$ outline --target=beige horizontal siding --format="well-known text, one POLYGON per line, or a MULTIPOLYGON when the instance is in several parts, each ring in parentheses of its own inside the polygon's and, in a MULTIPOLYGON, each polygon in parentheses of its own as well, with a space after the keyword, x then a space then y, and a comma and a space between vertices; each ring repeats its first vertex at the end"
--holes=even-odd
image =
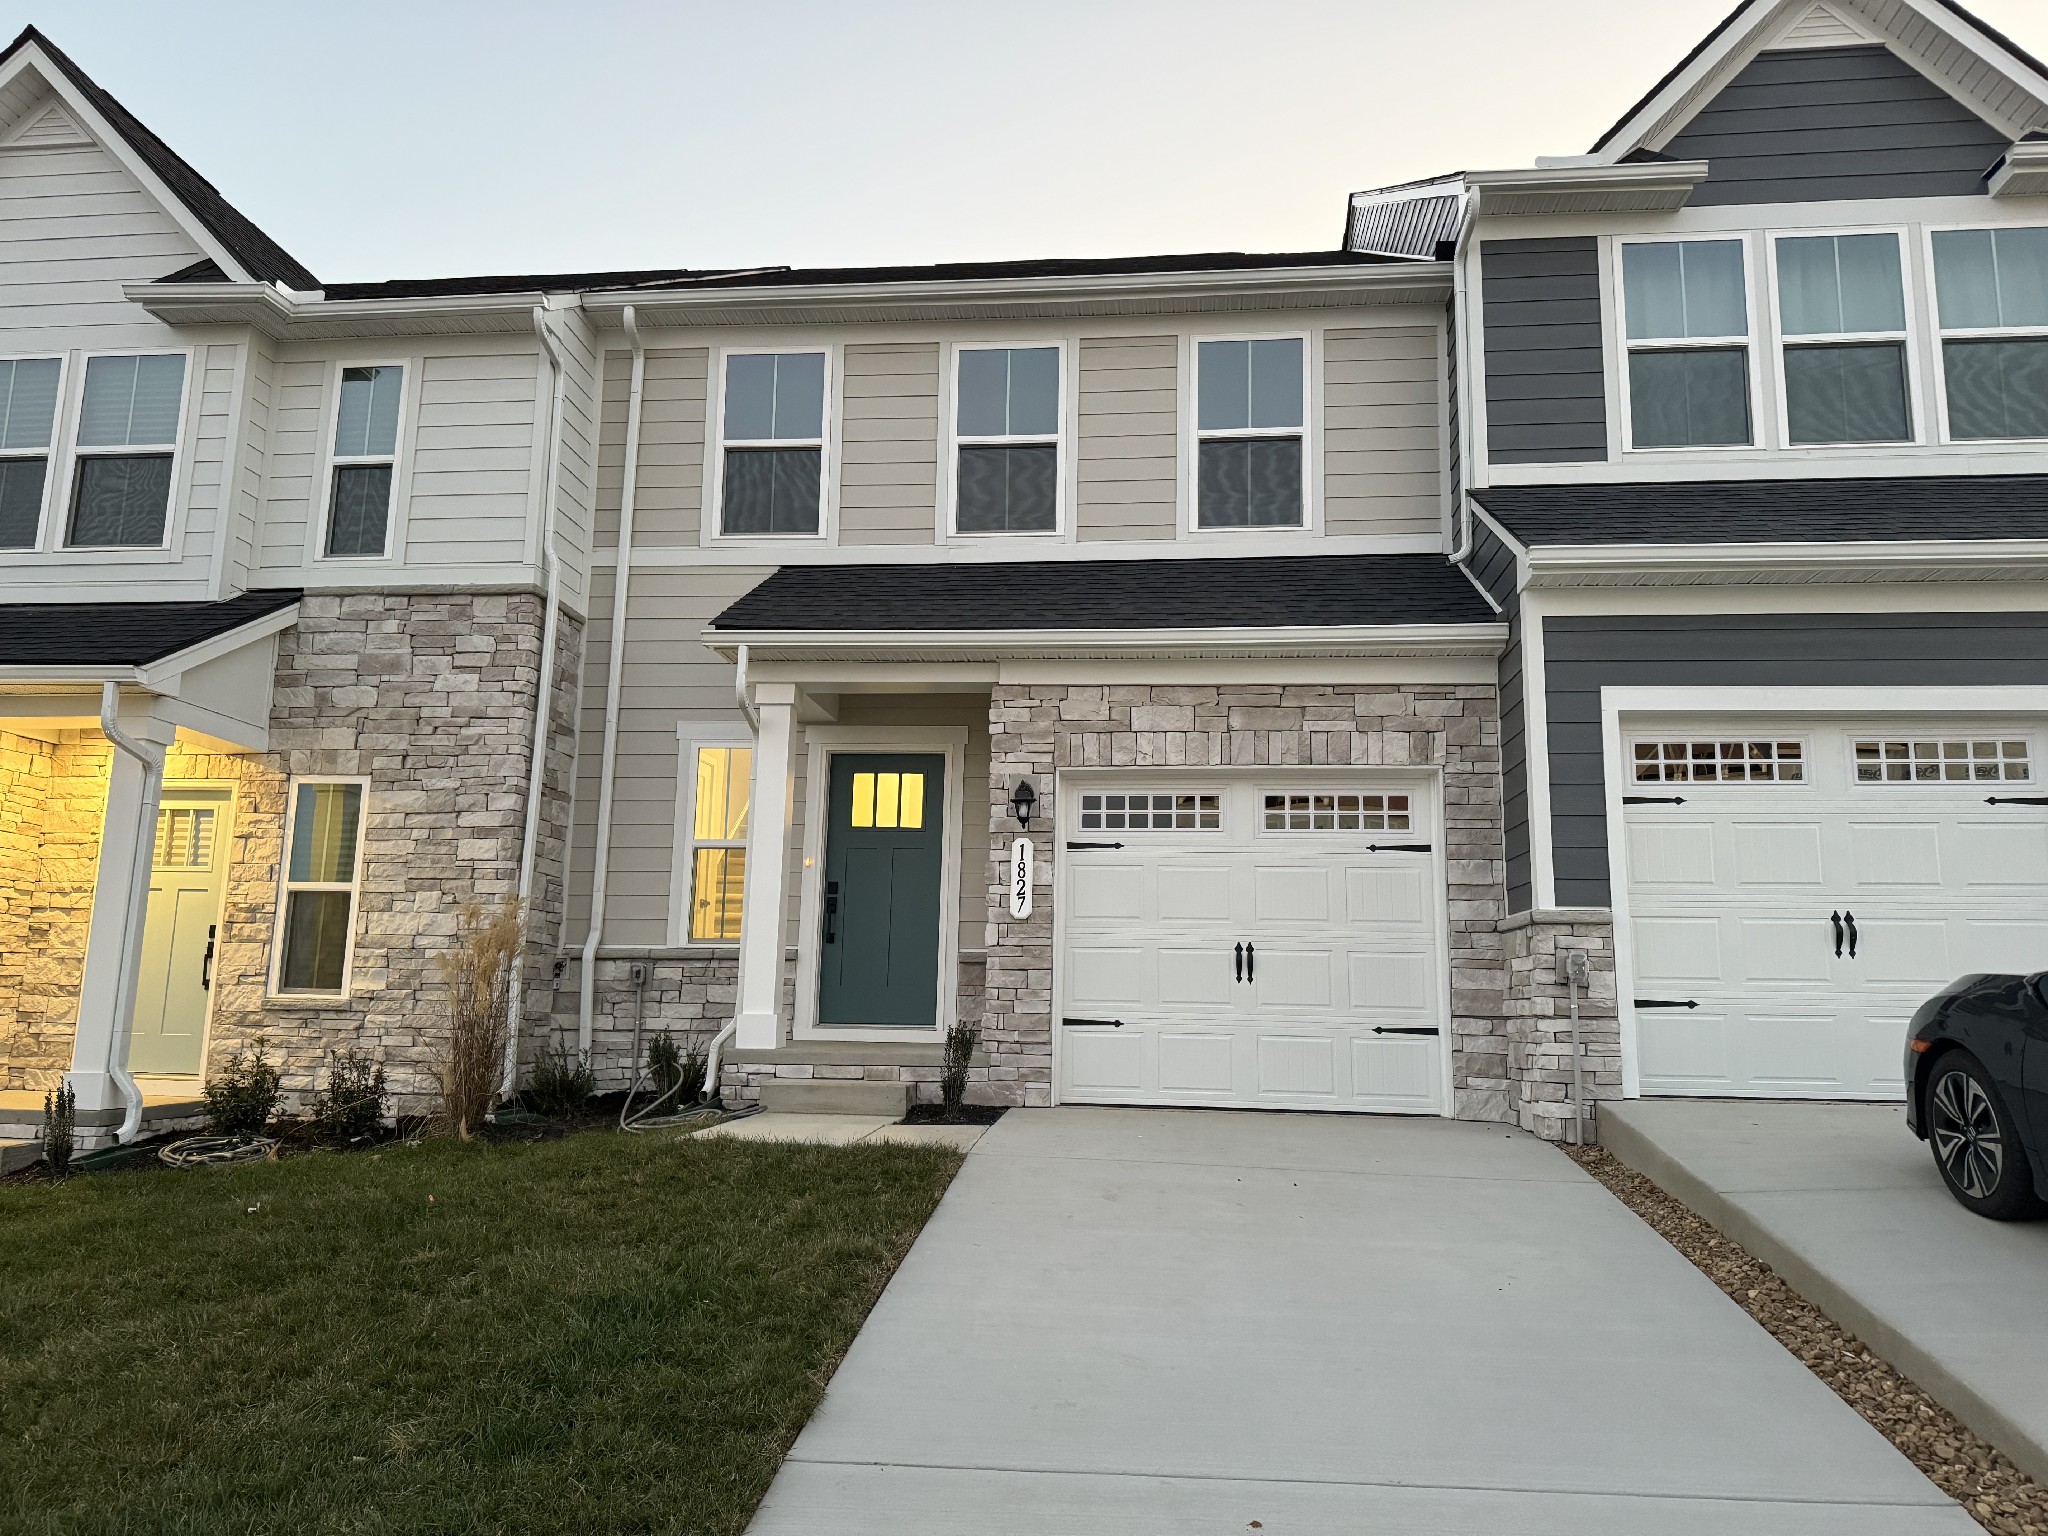
POLYGON ((1172 336, 1082 339, 1078 351, 1077 535, 1081 539, 1173 539, 1177 523, 1178 340, 1172 336))
POLYGON ((840 427, 839 542, 850 545, 931 544, 936 520, 939 349, 935 342, 850 345, 843 351, 842 412, 840 427))
MULTIPOLYGON (((634 538, 636 548, 694 547, 698 544, 704 479, 708 348, 692 347, 647 351, 645 364, 634 538)), ((616 547, 623 472, 631 366, 630 352, 616 351, 606 353, 599 449, 597 543, 599 548, 616 547)))
POLYGON ((1437 533, 1441 518, 1441 338, 1434 326, 1329 331, 1324 344, 1322 444, 1325 531, 1331 534, 1405 535, 1437 533))

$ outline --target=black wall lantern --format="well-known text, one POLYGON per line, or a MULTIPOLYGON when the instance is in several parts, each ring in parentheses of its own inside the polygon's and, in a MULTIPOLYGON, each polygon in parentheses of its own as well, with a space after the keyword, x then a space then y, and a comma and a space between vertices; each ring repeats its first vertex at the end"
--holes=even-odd
POLYGON ((1037 804, 1036 792, 1028 780, 1019 780, 1014 786, 1009 799, 1009 805, 1021 828, 1028 829, 1037 804))

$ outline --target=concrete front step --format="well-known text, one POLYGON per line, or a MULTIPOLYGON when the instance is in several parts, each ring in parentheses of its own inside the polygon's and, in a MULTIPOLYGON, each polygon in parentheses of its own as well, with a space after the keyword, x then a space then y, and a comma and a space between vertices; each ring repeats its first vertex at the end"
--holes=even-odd
POLYGON ((762 1082, 759 1102, 764 1113, 831 1114, 878 1116, 901 1119, 909 1110, 913 1085, 905 1082, 777 1078, 762 1082))

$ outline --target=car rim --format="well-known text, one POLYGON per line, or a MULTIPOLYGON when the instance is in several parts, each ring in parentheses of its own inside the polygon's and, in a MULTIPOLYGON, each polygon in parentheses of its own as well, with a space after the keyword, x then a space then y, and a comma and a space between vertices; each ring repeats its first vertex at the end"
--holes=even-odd
POLYGON ((1937 1159, 1956 1187, 1973 1198, 1986 1198, 1998 1188, 2002 1176, 2003 1144, 1995 1108, 1983 1086, 1971 1075, 1958 1071, 1945 1074, 1938 1082, 1932 1098, 1931 1135, 1937 1159))

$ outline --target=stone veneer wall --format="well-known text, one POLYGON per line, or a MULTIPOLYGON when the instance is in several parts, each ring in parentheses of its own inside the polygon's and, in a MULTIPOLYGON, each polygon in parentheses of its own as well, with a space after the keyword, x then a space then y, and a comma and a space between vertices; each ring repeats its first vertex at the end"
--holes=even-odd
POLYGON ((1583 1093, 1589 1109, 1585 1140, 1597 1140, 1597 1100, 1620 1098, 1622 1080, 1612 920, 1603 913, 1540 912, 1509 917, 1501 924, 1507 967, 1506 1011, 1510 1046, 1510 1069, 1515 1087, 1514 1120, 1523 1128, 1551 1140, 1568 1139, 1571 1117, 1570 997, 1561 955, 1574 947, 1587 951, 1590 982, 1579 1000, 1583 1093))
POLYGON ((68 1063, 71 1020, 61 1010, 50 983, 64 971, 63 957, 75 948, 57 935, 41 896, 45 869, 44 844, 52 832, 48 815, 60 749, 42 741, 0 731, 0 1065, 0 1088, 48 1088, 68 1063))
POLYGON ((1051 1092, 1053 877, 1061 829, 1054 797, 1056 771, 1075 768, 1275 765, 1436 766, 1443 769, 1452 968, 1453 1108, 1463 1119, 1512 1120, 1517 1112, 1503 1011, 1506 982, 1498 924, 1505 912, 1498 707, 1492 685, 1003 685, 992 691, 989 800, 990 920, 983 1047, 990 1057, 989 1087, 1007 1103, 1045 1105, 1051 1092), (1050 829, 1040 838, 1033 915, 1010 920, 1002 872, 1014 827, 1006 802, 1018 778, 1031 779, 1050 829))

